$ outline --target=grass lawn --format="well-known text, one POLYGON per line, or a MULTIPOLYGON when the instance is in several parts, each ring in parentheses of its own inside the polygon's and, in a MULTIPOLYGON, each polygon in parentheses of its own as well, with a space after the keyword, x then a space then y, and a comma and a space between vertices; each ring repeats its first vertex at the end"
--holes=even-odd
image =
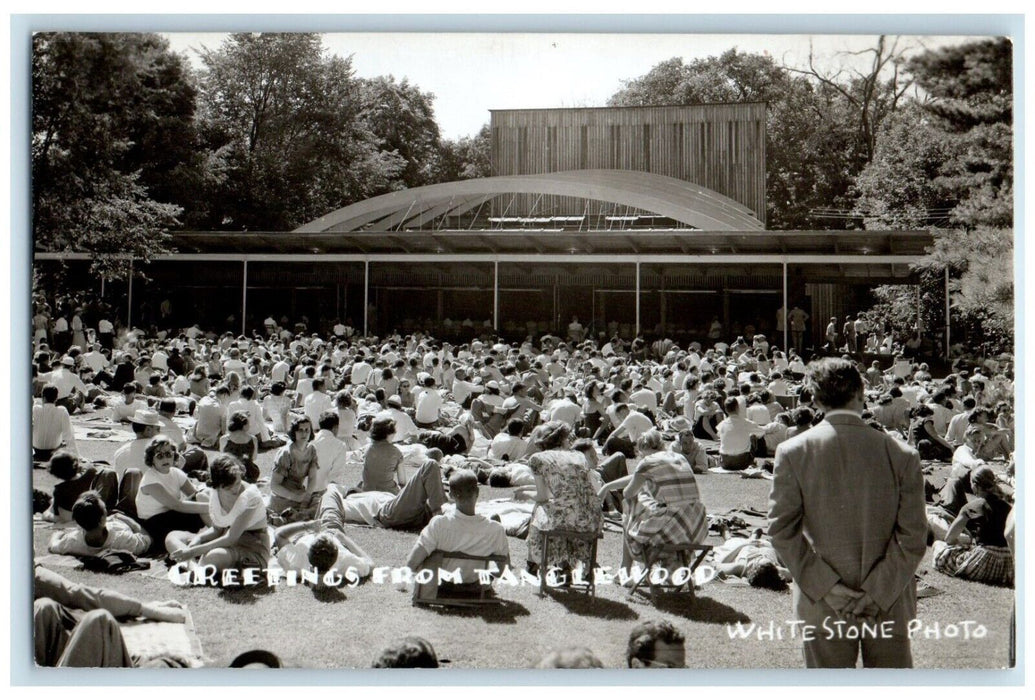
MULTIPOLYGON (((440 658, 454 668, 529 668, 550 650, 570 645, 586 645, 610 668, 624 667, 624 649, 630 629, 643 619, 670 619, 686 636, 688 666, 695 668, 799 668, 803 666, 799 639, 731 639, 726 626, 738 622, 783 626, 791 617, 791 595, 713 582, 705 585, 692 605, 683 595, 661 600, 658 609, 646 602, 630 601, 617 585, 599 586, 595 600, 578 593, 561 593, 540 599, 534 587, 497 587, 507 606, 480 612, 444 612, 412 607, 409 593, 367 581, 359 587, 317 595, 307 586, 228 590, 201 587, 180 588, 167 581, 132 573, 116 577, 57 567, 58 572, 81 583, 112 588, 144 600, 179 600, 189 607, 209 665, 224 666, 241 651, 259 647, 276 652, 288 666, 319 668, 368 667, 378 651, 392 639, 406 635, 420 635, 432 642, 440 658)), ((1001 668, 1007 664, 1010 616, 1014 591, 952 579, 932 570, 929 552, 920 568, 925 582, 944 591, 941 595, 920 600, 918 616, 932 633, 914 638, 913 651, 917 668, 1001 668), (970 620, 985 627, 987 634, 979 639, 946 639, 944 626, 970 620), (942 632, 940 640, 932 632, 937 624, 942 632)), ((770 481, 709 474, 697 477, 701 494, 710 513, 719 513, 738 506, 766 510, 770 481)), ((370 554, 378 566, 402 566, 412 546, 415 534, 354 526, 348 531, 370 554)), ((603 566, 618 567, 621 550, 620 533, 607 531, 599 545, 598 561, 603 566)), ((85 458, 110 460, 116 445, 110 442, 85 441, 78 443, 85 458)), ((526 542, 511 538, 511 560, 519 567, 525 560, 526 542)), ((36 555, 44 554, 51 529, 35 528, 34 547, 36 555)), ((34 487, 50 492, 54 479, 42 470, 33 471, 34 487)), ((273 453, 260 454, 259 463, 264 475, 269 474, 273 453)), ((508 495, 510 490, 482 488, 482 499, 508 495)))

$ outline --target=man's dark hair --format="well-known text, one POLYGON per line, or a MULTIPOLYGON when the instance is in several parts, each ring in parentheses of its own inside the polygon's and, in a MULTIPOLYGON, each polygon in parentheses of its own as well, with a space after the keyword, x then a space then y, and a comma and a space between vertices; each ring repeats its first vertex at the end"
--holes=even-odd
POLYGON ((241 388, 240 393, 241 398, 246 400, 250 400, 254 397, 255 393, 254 389, 250 385, 246 385, 241 388))
POLYGON ((438 660, 433 647, 428 641, 420 637, 410 636, 398 640, 383 649, 373 663, 371 668, 439 668, 438 660))
POLYGON ((525 424, 523 420, 516 418, 510 420, 507 425, 507 434, 511 436, 518 437, 520 436, 524 429, 525 424))
POLYGON ((322 536, 316 538, 309 549, 308 556, 308 562, 315 568, 318 575, 322 577, 325 573, 331 569, 337 560, 338 556, 338 547, 330 537, 322 536))
POLYGON ((319 428, 322 430, 328 430, 335 432, 339 426, 340 420, 336 411, 330 410, 326 410, 319 415, 318 422, 319 428))
POLYGON ((730 396, 725 399, 723 403, 723 409, 727 415, 732 415, 739 412, 739 402, 736 397, 730 396))
POLYGON ((160 413, 167 413, 174 414, 177 409, 176 400, 169 398, 160 400, 158 408, 160 413))
POLYGON ((46 384, 42 390, 42 398, 45 403, 54 403, 57 401, 59 392, 58 387, 52 384, 46 384))
POLYGON ((770 561, 755 562, 749 564, 745 567, 744 575, 749 584, 754 587, 763 588, 776 591, 783 591, 788 587, 781 577, 775 564, 770 561))
POLYGON ((103 522, 106 516, 106 508, 98 492, 90 490, 80 495, 73 506, 72 513, 73 520, 84 530, 94 530, 103 522))
POLYGON ((854 362, 838 358, 823 358, 810 363, 808 371, 809 381, 815 400, 824 407, 830 410, 843 408, 863 390, 863 380, 854 362))
POLYGON ((633 668, 633 659, 638 659, 642 662, 653 662, 656 642, 660 641, 671 645, 685 643, 685 637, 669 621, 663 620, 646 621, 638 625, 631 631, 626 652, 627 667, 633 668))

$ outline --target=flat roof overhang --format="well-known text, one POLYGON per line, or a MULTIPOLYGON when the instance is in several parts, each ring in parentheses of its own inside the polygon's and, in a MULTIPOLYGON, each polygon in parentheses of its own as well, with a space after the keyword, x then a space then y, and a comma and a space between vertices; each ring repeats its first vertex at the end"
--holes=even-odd
MULTIPOLYGON (((629 231, 472 230, 324 232, 316 233, 280 232, 176 232, 169 235, 172 253, 154 257, 159 260, 208 260, 417 261, 530 261, 571 262, 615 261, 665 262, 731 262, 904 264, 918 260, 934 242, 930 231, 770 231, 720 232, 654 229, 629 231)), ((36 251, 36 260, 90 258, 86 253, 36 251)))

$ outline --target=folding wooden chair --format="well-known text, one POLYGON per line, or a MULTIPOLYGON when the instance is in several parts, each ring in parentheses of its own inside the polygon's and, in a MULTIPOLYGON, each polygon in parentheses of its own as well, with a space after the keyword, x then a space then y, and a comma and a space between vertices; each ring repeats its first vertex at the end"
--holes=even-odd
POLYGON ((629 597, 635 595, 641 585, 646 581, 649 587, 651 602, 655 603, 658 592, 676 593, 680 592, 685 588, 693 599, 696 595, 693 575, 713 547, 712 545, 696 544, 685 544, 671 545, 667 544, 654 547, 647 547, 645 551, 646 563, 644 572, 635 582, 629 593, 629 597), (681 567, 686 567, 689 571, 689 575, 686 581, 678 584, 668 582, 655 584, 649 577, 656 566, 673 557, 677 559, 681 567))
POLYGON ((584 572, 585 583, 576 584, 569 582, 569 587, 583 592, 595 597, 595 583, 592 569, 596 565, 597 541, 602 538, 602 532, 586 532, 563 529, 541 530, 542 544, 542 558, 539 564, 540 585, 539 596, 544 596, 546 591, 549 556, 549 546, 552 539, 574 539, 589 543, 590 551, 584 572))
POLYGON ((491 570, 493 562, 500 571, 507 565, 507 558, 500 555, 477 556, 461 552, 435 550, 429 556, 422 567, 436 572, 429 583, 414 583, 412 598, 412 606, 476 607, 500 605, 504 602, 495 597, 491 584, 483 584, 479 582, 468 584, 440 584, 437 573, 445 560, 458 560, 476 562, 481 569, 491 570))

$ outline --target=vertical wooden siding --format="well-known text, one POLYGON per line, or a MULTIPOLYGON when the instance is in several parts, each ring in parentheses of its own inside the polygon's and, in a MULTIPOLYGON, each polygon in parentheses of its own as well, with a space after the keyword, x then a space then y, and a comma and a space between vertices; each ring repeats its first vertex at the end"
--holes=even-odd
MULTIPOLYGON (((646 171, 693 182, 716 191, 747 206, 765 224, 765 103, 680 106, 517 110, 496 110, 491 112, 493 175, 532 174, 558 171, 601 168, 646 171)), ((576 215, 587 213, 587 201, 578 198, 519 195, 512 203, 507 214, 576 215)), ((599 204, 589 203, 589 213, 599 213, 599 204)), ((625 211, 604 211, 621 215, 625 211)))

